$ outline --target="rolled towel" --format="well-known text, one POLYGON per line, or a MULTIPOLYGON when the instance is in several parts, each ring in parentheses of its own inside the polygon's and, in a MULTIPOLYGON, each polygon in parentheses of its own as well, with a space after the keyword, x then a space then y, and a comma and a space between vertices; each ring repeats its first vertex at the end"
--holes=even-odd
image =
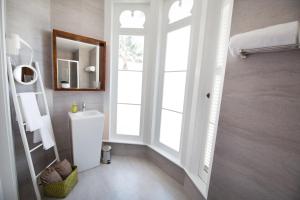
POLYGON ((72 172, 72 168, 70 162, 68 160, 64 159, 63 161, 56 163, 54 167, 57 172, 61 175, 63 179, 67 178, 71 173, 72 172))
POLYGON ((277 25, 255 30, 248 32, 243 33, 232 36, 230 40, 229 49, 232 56, 239 56, 242 49, 249 49, 266 47, 286 45, 294 44, 298 43, 300 39, 299 28, 299 22, 297 21, 277 25))
POLYGON ((40 179, 43 184, 47 184, 59 182, 63 180, 59 173, 52 167, 48 168, 41 174, 40 179))

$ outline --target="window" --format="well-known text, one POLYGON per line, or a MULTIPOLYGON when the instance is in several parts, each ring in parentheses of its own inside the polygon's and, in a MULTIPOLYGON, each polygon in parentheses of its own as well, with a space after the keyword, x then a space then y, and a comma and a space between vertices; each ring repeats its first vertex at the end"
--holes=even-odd
POLYGON ((164 32, 163 32, 165 44, 165 55, 162 62, 162 69, 163 79, 161 83, 163 89, 162 94, 160 113, 160 126, 158 139, 159 145, 163 145, 169 152, 176 154, 180 151, 182 126, 184 114, 184 103, 186 83, 186 78, 188 70, 191 28, 191 24, 190 20, 193 1, 187 0, 183 0, 181 1, 169 1, 170 5, 168 14, 169 22, 167 25, 162 25, 166 27, 164 32), (170 27, 169 23, 173 23, 180 20, 186 20, 183 23, 170 27))
POLYGON ((193 0, 179 0, 177 1, 176 1, 171 5, 168 16, 169 18, 169 23, 172 23, 178 21, 187 17, 191 16, 191 12, 193 5, 193 0))
POLYGON ((144 28, 145 19, 145 15, 144 12, 137 10, 134 11, 126 10, 121 13, 120 18, 121 28, 144 28))
POLYGON ((144 85, 143 81, 145 61, 144 57, 146 25, 146 6, 138 4, 127 5, 121 4, 115 4, 114 35, 113 40, 115 43, 113 50, 113 57, 117 58, 112 61, 113 68, 112 85, 112 124, 112 139, 125 139, 127 138, 140 140, 141 136, 141 130, 143 114, 142 112, 143 108, 143 89, 144 85))
POLYGON ((231 12, 229 3, 225 5, 223 9, 221 17, 220 26, 220 30, 218 42, 218 47, 216 64, 216 68, 214 71, 214 77, 212 89, 212 97, 209 110, 208 127, 207 125, 206 136, 204 153, 203 164, 199 166, 204 166, 199 171, 199 175, 208 183, 208 178, 210 169, 211 169, 213 153, 215 137, 216 137, 220 106, 223 83, 223 79, 225 71, 226 62, 229 36, 231 12))

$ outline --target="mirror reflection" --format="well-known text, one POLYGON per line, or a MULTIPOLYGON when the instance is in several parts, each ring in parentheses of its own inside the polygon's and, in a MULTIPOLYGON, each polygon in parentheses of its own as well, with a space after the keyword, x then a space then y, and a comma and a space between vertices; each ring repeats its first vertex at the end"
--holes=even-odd
POLYGON ((37 75, 36 71, 32 66, 26 65, 20 65, 22 66, 17 66, 14 70, 13 74, 16 81, 22 84, 27 85, 33 84, 37 79, 37 75))
POLYGON ((100 50, 99 45, 96 45, 82 42, 59 37, 56 38, 57 46, 57 84, 58 88, 70 89, 99 89, 101 85, 99 74, 99 64, 100 60, 99 56, 100 54, 100 50))

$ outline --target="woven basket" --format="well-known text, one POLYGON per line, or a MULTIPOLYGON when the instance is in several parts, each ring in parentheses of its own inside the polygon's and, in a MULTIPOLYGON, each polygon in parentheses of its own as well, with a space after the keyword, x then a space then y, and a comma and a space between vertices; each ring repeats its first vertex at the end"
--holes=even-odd
POLYGON ((78 181, 78 175, 77 168, 78 167, 74 166, 71 168, 73 169, 70 175, 64 180, 60 182, 48 184, 43 185, 43 187, 44 195, 49 197, 62 198, 66 197, 69 193, 74 187, 78 181))

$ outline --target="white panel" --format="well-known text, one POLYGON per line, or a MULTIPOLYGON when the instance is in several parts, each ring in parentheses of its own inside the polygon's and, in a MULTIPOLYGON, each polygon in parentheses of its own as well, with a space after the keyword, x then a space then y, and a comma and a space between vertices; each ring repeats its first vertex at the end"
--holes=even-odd
MULTIPOLYGON (((104 124, 104 115, 97 111, 93 117, 85 118, 79 118, 76 114, 71 113, 69 114, 71 121, 72 138, 73 154, 74 163, 78 168, 79 172, 87 170, 95 167, 100 165, 101 149, 104 124)), ((93 112, 95 111, 90 111, 93 112)))
POLYGON ((1 178, 0 180, 0 200, 4 200, 3 191, 1 178))
POLYGON ((163 100, 163 108, 164 108, 181 112, 183 111, 184 98, 185 90, 186 76, 186 72, 166 72, 164 78, 163 100))
POLYGON ((187 68, 189 51, 190 39, 190 35, 191 25, 184 27, 171 32, 167 34, 167 40, 166 55, 165 70, 168 71, 186 70, 187 68))
POLYGON ((162 109, 161 122, 160 132, 160 136, 159 141, 163 144, 178 152, 179 152, 180 146, 181 128, 182 118, 182 114, 162 109))
POLYGON ((117 107, 117 134, 124 135, 126 135, 139 136, 140 126, 140 106, 138 105, 130 105, 118 104, 117 107))
POLYGON ((118 71, 118 96, 117 103, 122 103, 141 104, 142 86, 142 72, 118 71))

